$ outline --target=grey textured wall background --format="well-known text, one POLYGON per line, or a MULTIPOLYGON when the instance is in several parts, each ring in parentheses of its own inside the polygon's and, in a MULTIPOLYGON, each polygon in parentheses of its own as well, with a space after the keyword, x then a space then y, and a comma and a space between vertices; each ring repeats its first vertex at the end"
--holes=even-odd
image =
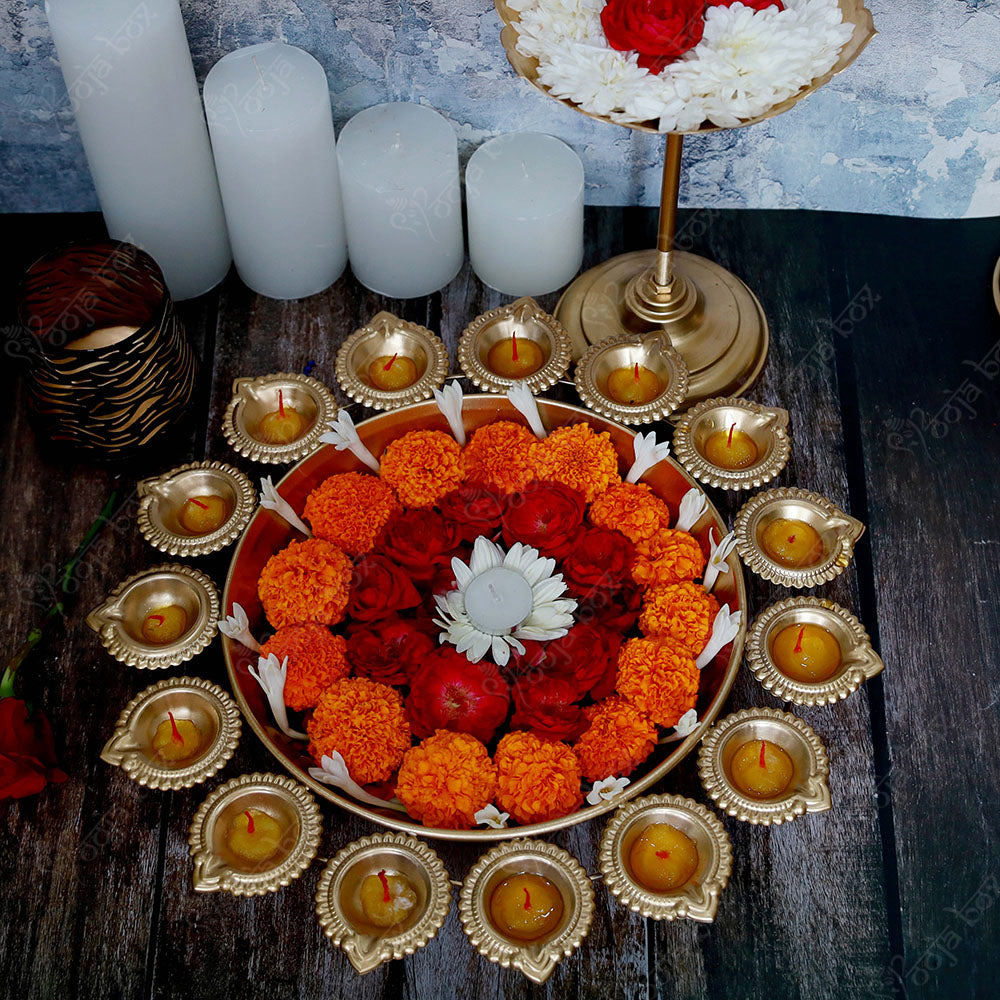
MULTIPOLYGON (((750 128, 690 139, 686 148, 683 204, 728 207, 814 208, 940 217, 1000 215, 1000 0, 869 0, 879 34, 850 69, 788 114, 750 128)), ((387 100, 417 100, 443 111, 456 126, 464 155, 493 135, 516 130, 540 130, 566 139, 584 158, 590 204, 654 204, 658 196, 662 140, 577 116, 539 94, 509 70, 499 39, 499 21, 489 0, 181 0, 198 79, 225 53, 244 44, 280 39, 307 49, 323 63, 329 77, 338 129, 356 110, 387 100)), ((98 207, 40 0, 7 0, 0 24, 0 208, 6 211, 67 211, 98 207)))

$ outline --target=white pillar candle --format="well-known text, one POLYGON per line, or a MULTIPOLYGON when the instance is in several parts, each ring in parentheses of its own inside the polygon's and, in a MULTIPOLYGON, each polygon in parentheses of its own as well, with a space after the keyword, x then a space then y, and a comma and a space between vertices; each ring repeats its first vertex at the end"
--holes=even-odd
POLYGON ((574 151, 555 137, 536 133, 517 133, 497 137, 480 146, 470 159, 465 173, 471 263, 480 280, 499 291, 516 296, 545 294, 566 284, 579 270, 583 257, 583 209, 584 175, 582 163, 574 151))
POLYGON ((464 255, 456 132, 447 120, 430 108, 411 103, 391 103, 369 108, 355 115, 342 130, 338 146, 350 262, 354 274, 363 285, 388 297, 407 298, 429 294, 445 286, 460 270, 464 255))
POLYGON ((177 0, 45 0, 48 19, 94 183, 110 236, 141 246, 156 259, 174 299, 194 297, 218 283, 228 271, 231 255, 206 125, 177 0))
POLYGON ((496 635, 506 633, 522 623, 532 611, 533 603, 532 586, 525 577, 514 570, 502 567, 495 567, 482 572, 469 583, 465 591, 465 610, 469 619, 480 631, 496 635))
POLYGON ((204 101, 235 264, 242 280, 256 292, 277 299, 295 299, 322 291, 334 282, 345 269, 347 254, 328 81, 322 66, 307 52, 284 43, 264 43, 243 48, 226 55, 210 71, 204 84, 204 101))

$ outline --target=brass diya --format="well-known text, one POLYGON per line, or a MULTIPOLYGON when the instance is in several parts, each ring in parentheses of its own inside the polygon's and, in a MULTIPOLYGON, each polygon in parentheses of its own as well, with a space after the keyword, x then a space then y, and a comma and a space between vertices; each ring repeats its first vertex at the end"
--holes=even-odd
POLYGON ((239 896, 257 895, 276 891, 301 875, 316 855, 322 828, 320 809, 307 789, 288 778, 267 773, 241 775, 215 789, 200 806, 191 825, 189 838, 190 852, 194 860, 193 887, 198 892, 226 891, 239 896), (276 832, 274 851, 266 857, 255 858, 234 848, 234 834, 248 812, 256 815, 258 827, 253 833, 276 832))
POLYGON ((505 968, 516 968, 534 982, 541 984, 549 978, 558 962, 572 954, 583 941, 593 920, 594 896, 591 880, 575 858, 555 845, 535 840, 518 840, 498 845, 481 857, 464 880, 460 893, 459 914, 463 929, 472 943, 483 956, 505 968), (493 894, 506 879, 523 874, 538 875, 554 885, 562 899, 562 911, 558 921, 549 932, 535 940, 520 940, 511 936, 499 927, 490 913, 493 894))
POLYGON ((643 424, 662 419, 672 413, 686 398, 688 382, 688 370, 683 358, 671 347, 668 336, 660 334, 639 339, 629 336, 609 338, 591 347, 577 363, 574 382, 584 404, 599 414, 626 424, 643 424), (617 370, 634 369, 634 365, 647 369, 655 375, 660 386, 659 394, 647 402, 632 405, 615 400, 609 389, 609 377, 617 370))
POLYGON ((491 310, 474 319, 464 330, 459 341, 458 358, 460 367, 473 384, 488 391, 503 394, 517 381, 523 381, 532 393, 540 393, 554 385, 568 370, 572 358, 569 338, 559 322, 530 297, 523 297, 505 306, 491 310), (491 349, 498 344, 513 337, 533 343, 541 353, 541 364, 539 368, 519 379, 501 375, 490 367, 488 360, 491 349))
POLYGON ((714 726, 702 742, 698 757, 699 774, 705 789, 720 809, 739 820, 756 824, 780 824, 807 813, 824 812, 832 806, 828 785, 829 761, 825 747, 813 729, 796 716, 774 709, 752 708, 729 715, 714 726), (748 795, 735 784, 731 769, 734 754, 747 742, 762 740, 783 750, 792 761, 792 777, 784 791, 770 798, 759 798, 748 795))
POLYGON ((686 918, 701 922, 713 922, 720 895, 728 883, 733 859, 730 838, 715 814, 693 800, 677 795, 656 795, 636 799, 619 809, 605 829, 600 846, 599 865, 608 889, 624 905, 646 917, 670 920, 686 918), (693 873, 683 885, 666 892, 653 891, 641 882, 633 870, 630 858, 635 841, 650 824, 670 824, 692 840, 697 847, 698 861, 693 873))
POLYGON ((678 422, 673 437, 673 450, 679 462, 698 480, 712 487, 735 490, 756 488, 771 480, 785 468, 790 454, 790 443, 787 432, 789 421, 789 411, 779 408, 772 408, 738 397, 717 397, 703 401, 684 413, 678 422), (743 468, 730 468, 716 464, 709 456, 709 440, 716 434, 728 435, 735 431, 750 438, 757 456, 743 468))
POLYGON ((178 564, 165 564, 145 570, 126 579, 97 607, 88 614, 86 622, 100 637, 103 645, 116 660, 140 669, 159 669, 175 666, 190 659, 209 645, 217 631, 220 609, 218 593, 210 578, 194 568, 178 564), (150 619, 168 616, 177 626, 177 636, 170 641, 154 642, 143 631, 150 619))
POLYGON ((170 555, 193 557, 217 551, 232 543, 242 533, 254 512, 258 496, 249 479, 233 466, 218 462, 198 462, 182 465, 159 476, 145 479, 138 483, 137 489, 140 499, 138 523, 141 534, 154 547, 170 555), (222 523, 212 530, 198 532, 185 525, 190 505, 200 497, 219 497, 223 510, 222 523))
POLYGON ((121 713, 112 736, 101 751, 101 758, 108 763, 120 767, 128 776, 142 785, 162 790, 191 787, 214 775, 231 759, 239 740, 241 724, 238 708, 228 693, 218 686, 200 678, 182 677, 162 680, 136 695, 121 713), (160 750, 161 734, 166 737, 165 746, 160 750), (173 753, 168 751, 181 744, 173 753))
POLYGON ((746 652, 752 672, 765 688, 784 700, 799 705, 815 706, 834 703, 856 691, 863 682, 882 672, 884 663, 872 647, 868 634, 858 619, 843 607, 827 599, 802 596, 787 599, 769 607, 756 618, 748 632, 746 652), (820 681, 807 681, 791 676, 776 663, 773 653, 774 640, 783 630, 808 624, 818 626, 832 636, 840 650, 840 661, 831 674, 820 681))
POLYGON ((865 527, 861 522, 840 510, 830 501, 816 493, 796 488, 780 488, 763 492, 750 499, 737 513, 734 524, 737 550, 744 564, 759 576, 776 584, 798 588, 814 587, 840 575, 851 561, 855 544, 864 533, 865 527), (817 535, 819 540, 815 559, 800 565, 790 565, 778 561, 766 552, 762 539, 769 527, 783 519, 803 523, 817 535))
POLYGON ((386 410, 430 398, 433 391, 444 383, 449 369, 448 352, 441 338, 425 327, 403 320, 391 313, 383 311, 378 313, 367 325, 351 334, 338 350, 336 362, 336 375, 342 390, 352 399, 373 409, 386 410), (406 359, 414 365, 416 379, 410 384, 398 389, 381 388, 372 382, 371 367, 381 358, 406 359))
POLYGON ((226 440, 238 454, 263 464, 284 464, 299 460, 321 446, 319 439, 327 431, 329 422, 336 416, 338 408, 332 393, 319 381, 306 375, 293 373, 277 373, 255 378, 237 378, 233 384, 233 394, 223 417, 223 432, 226 440), (262 428, 262 422, 287 409, 295 411, 301 421, 301 431, 287 440, 274 440, 262 428))
POLYGON ((367 836, 348 845, 337 853, 321 873, 315 898, 317 915, 321 926, 334 945, 342 950, 359 974, 369 972, 384 962, 401 959, 426 945, 443 925, 451 906, 452 888, 448 873, 437 854, 423 842, 402 833, 386 833, 367 836), (386 877, 399 876, 405 878, 415 895, 411 911, 401 922, 386 927, 376 925, 366 912, 360 889, 366 879, 380 873, 386 877))

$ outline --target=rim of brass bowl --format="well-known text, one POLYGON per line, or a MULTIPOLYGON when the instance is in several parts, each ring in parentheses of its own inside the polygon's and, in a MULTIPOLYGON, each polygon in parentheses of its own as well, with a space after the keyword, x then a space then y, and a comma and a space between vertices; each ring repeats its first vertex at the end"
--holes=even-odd
POLYGON ((333 945, 343 950, 357 971, 363 974, 388 961, 402 959, 427 945, 444 923, 452 904, 452 887, 449 875, 439 856, 426 844, 407 834, 384 833, 368 835, 345 846, 330 860, 321 873, 315 895, 315 905, 318 921, 333 945), (373 858, 372 872, 378 868, 400 870, 399 860, 410 872, 402 871, 412 882, 415 869, 420 871, 419 896, 423 897, 423 912, 415 922, 404 921, 400 930, 373 928, 373 932, 366 932, 351 920, 342 903, 344 884, 354 868, 373 858))
POLYGON ((136 485, 139 498, 138 524, 140 532, 149 544, 168 555, 194 557, 210 554, 223 548, 235 541, 246 527, 257 503, 257 493, 248 477, 236 467, 226 463, 213 461, 186 463, 158 476, 143 479, 136 485), (163 487, 168 493, 174 480, 185 478, 198 479, 197 473, 204 473, 203 479, 220 479, 232 493, 233 507, 225 521, 217 530, 201 535, 191 535, 172 530, 157 509, 159 502, 167 499, 156 487, 163 487))
POLYGON ((506 305, 490 310, 474 319, 461 333, 458 348, 458 364, 465 375, 476 387, 504 395, 516 382, 522 382, 535 394, 543 392, 558 382, 568 371, 572 356, 572 346, 568 333, 555 317, 545 311, 531 296, 524 296, 506 305), (543 354, 547 346, 548 356, 539 369, 521 379, 508 378, 497 374, 488 367, 482 357, 484 345, 488 349, 506 337, 506 330, 498 336, 489 328, 518 324, 525 325, 532 323, 542 331, 547 343, 542 348, 543 354), (481 344, 484 339, 492 342, 481 344))
POLYGON ((754 620, 747 633, 746 656, 753 673, 766 689, 782 699, 797 705, 814 706, 832 704, 849 696, 865 682, 884 670, 884 663, 872 647, 869 635, 857 617, 837 603, 824 598, 796 596, 769 606, 754 620), (841 647, 842 663, 828 679, 818 682, 804 682, 788 676, 775 664, 770 651, 771 637, 794 618, 796 623, 807 622, 819 625, 832 633, 841 647))
MULTIPOLYGON (((308 776, 308 768, 315 766, 301 745, 283 736, 270 720, 267 705, 256 681, 248 673, 249 664, 256 666, 257 657, 234 640, 222 637, 223 651, 232 692, 252 730, 282 765, 313 792, 338 806, 382 826, 433 839, 484 842, 543 835, 593 819, 614 809, 659 781, 695 748, 725 703, 741 663, 747 620, 747 594, 741 563, 732 553, 727 561, 732 572, 722 575, 714 591, 722 602, 745 612, 727 661, 716 660, 702 671, 702 678, 710 678, 698 706, 699 725, 644 775, 635 776, 619 797, 546 822, 511 828, 460 830, 427 827, 393 810, 379 811, 359 803, 308 776)), ((267 556, 296 535, 284 522, 257 511, 234 550, 224 590, 225 608, 240 602, 253 622, 264 621, 255 580, 237 579, 236 571, 246 551, 250 559, 258 546, 267 548, 267 556)), ((431 400, 376 415, 356 424, 360 437, 377 457, 392 439, 411 429, 437 429, 449 433, 448 422, 431 400)), ((279 492, 298 510, 315 483, 340 471, 368 471, 356 458, 331 446, 318 451, 289 470, 278 485, 279 492)), ((538 397, 537 401, 544 423, 551 428, 584 420, 599 431, 608 431, 625 465, 631 461, 636 432, 574 405, 538 397)), ((500 418, 525 424, 524 419, 506 397, 482 394, 464 396, 463 417, 467 434, 500 418)), ((699 486, 681 466, 669 457, 644 474, 643 480, 675 510, 686 491, 699 486)), ((709 501, 707 516, 700 519, 696 534, 705 551, 709 550, 708 534, 713 528, 718 538, 729 530, 715 506, 709 501)))
POLYGON ((729 490, 746 490, 760 487, 778 475, 786 467, 792 447, 788 436, 789 412, 783 408, 769 407, 737 396, 708 398, 685 412, 677 423, 673 438, 673 450, 678 460, 695 478, 711 487, 729 490), (758 460, 749 466, 741 469, 729 469, 715 465, 702 454, 696 443, 703 433, 725 429, 731 418, 723 419, 717 427, 712 423, 713 411, 741 412, 743 426, 736 420, 737 428, 750 435, 758 449, 758 460))
POLYGON ((746 501, 737 513, 733 528, 736 538, 736 547, 745 566, 764 579, 780 585, 796 588, 813 587, 829 581, 842 573, 851 562, 855 545, 864 533, 865 525, 819 494, 794 487, 767 490, 746 501), (791 516, 811 524, 821 535, 833 533, 836 544, 830 545, 828 536, 823 538, 824 556, 820 563, 800 568, 786 566, 769 558, 756 538, 758 526, 770 508, 787 506, 791 516))
POLYGON ((590 347, 577 363, 575 373, 575 386, 585 406, 601 415, 625 424, 641 425, 665 418, 680 406, 688 393, 689 371, 682 357, 670 344, 667 338, 654 335, 642 339, 625 335, 606 339, 590 347), (629 367, 637 363, 654 371, 666 387, 651 401, 633 406, 616 402, 606 391, 608 373, 606 356, 620 354, 629 358, 626 366, 614 364, 614 367, 629 367))
POLYGON ((705 735, 698 754, 698 771, 704 787, 719 809, 741 821, 766 825, 779 825, 805 814, 822 812, 832 808, 827 780, 830 772, 828 755, 825 746, 813 729, 799 717, 777 709, 751 708, 726 716, 705 735), (770 799, 756 799, 741 792, 728 776, 729 744, 764 739, 784 749, 792 759, 794 767, 793 781, 785 793, 770 799), (781 733, 783 738, 774 739, 774 732, 781 733))
POLYGON ((286 464, 300 460, 321 446, 320 437, 329 430, 328 424, 339 413, 335 397, 324 384, 313 377, 298 373, 278 372, 260 376, 236 378, 233 383, 233 394, 227 406, 223 419, 223 432, 225 440, 240 455, 260 464, 286 464), (261 441, 251 434, 245 419, 249 395, 284 386, 293 392, 308 397, 316 411, 309 429, 293 442, 273 444, 261 441))
POLYGON ((607 888, 622 904, 646 917, 670 920, 687 918, 701 922, 714 921, 720 895, 727 885, 732 870, 733 856, 730 838, 715 814, 694 800, 680 795, 662 794, 635 799, 617 811, 605 829, 600 842, 599 865, 607 888), (631 875, 626 858, 636 837, 649 825, 656 822, 669 823, 694 840, 699 848, 698 867, 687 883, 668 893, 657 893, 646 888, 631 875))
POLYGON ((447 377, 450 365, 447 349, 442 339, 424 326, 403 320, 391 313, 383 311, 379 313, 367 324, 350 335, 337 351, 335 371, 339 385, 348 397, 371 409, 386 410, 430 398, 435 388, 440 388, 447 377), (418 351, 423 354, 424 369, 412 385, 396 390, 381 390, 370 384, 361 373, 377 357, 398 352, 415 361, 415 355, 399 348, 408 348, 410 352, 418 351), (384 350, 372 349, 372 342, 388 345, 384 350))
POLYGON ((993 274, 992 288, 994 303, 998 312, 1000 312, 1000 258, 998 258, 993 274))
MULTIPOLYGON (((735 128, 742 128, 774 117, 786 111, 830 81, 833 77, 851 65, 876 33, 871 12, 858 0, 837 0, 845 21, 854 25, 852 37, 845 43, 834 66, 798 92, 760 115, 740 122, 735 128)), ((655 120, 638 123, 613 122, 609 117, 586 111, 571 101, 555 97, 538 79, 538 61, 533 57, 527 57, 517 51, 517 30, 515 26, 519 21, 519 14, 503 0, 494 0, 496 9, 504 25, 500 36, 508 61, 517 74, 526 80, 548 97, 569 108, 590 118, 644 132, 660 134, 655 120)), ((709 124, 687 131, 680 134, 699 134, 722 131, 723 127, 709 124)))
MULTIPOLYGON (((238 744, 242 725, 239 710, 231 696, 219 686, 201 678, 180 677, 161 680, 136 695, 121 712, 112 735, 99 755, 105 762, 119 767, 133 780, 152 789, 170 790, 191 787, 204 781, 221 770, 232 757, 238 744), (151 739, 150 724, 144 717, 148 707, 150 711, 160 702, 165 703, 160 713, 169 711, 171 705, 178 711, 190 712, 191 706, 201 702, 203 714, 211 714, 215 730, 211 744, 194 759, 181 767, 171 767, 155 761, 148 751, 151 739)), ((185 714, 179 717, 187 720, 191 715, 185 714)))
POLYGON ((132 575, 120 583, 86 618, 87 625, 100 636, 103 645, 110 655, 124 664, 140 669, 162 669, 175 666, 190 659, 209 645, 217 632, 220 609, 219 596, 213 581, 199 570, 182 564, 170 563, 152 567, 132 575), (174 642, 160 646, 149 644, 135 638, 126 628, 127 620, 116 606, 147 580, 153 582, 159 578, 180 580, 187 591, 193 591, 198 612, 193 626, 174 642))
POLYGON ((190 854, 194 860, 193 885, 197 892, 226 891, 238 896, 259 895, 279 890, 301 876, 316 855, 322 831, 322 820, 319 806, 306 788, 288 777, 267 772, 240 775, 213 790, 198 809, 191 824, 188 842, 190 854), (234 867, 215 851, 215 827, 232 801, 257 795, 258 805, 263 801, 276 800, 283 804, 286 814, 293 812, 297 826, 297 835, 284 858, 275 866, 254 871, 242 871, 234 867))

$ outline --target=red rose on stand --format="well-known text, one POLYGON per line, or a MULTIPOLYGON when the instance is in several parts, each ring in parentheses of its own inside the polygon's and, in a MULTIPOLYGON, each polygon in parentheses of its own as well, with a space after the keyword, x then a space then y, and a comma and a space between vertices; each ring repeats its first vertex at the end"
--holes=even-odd
POLYGON ((705 0, 610 0, 601 12, 601 21, 606 38, 612 48, 621 51, 635 50, 638 54, 638 65, 658 74, 667 65, 698 44, 703 35, 705 0))
POLYGON ((513 687, 515 710, 510 727, 526 729, 543 738, 558 740, 575 740, 583 731, 587 724, 580 706, 576 704, 577 694, 575 683, 564 677, 543 675, 539 677, 529 676, 520 678, 513 687))
POLYGON ((587 593, 598 587, 611 591, 619 589, 630 577, 630 568, 633 560, 634 545, 618 531, 600 528, 588 528, 579 534, 570 553, 563 562, 563 575, 569 585, 582 593, 587 593))
POLYGON ((529 484, 523 491, 508 496, 502 520, 503 538, 508 547, 517 542, 534 547, 545 556, 560 559, 564 558, 573 548, 582 523, 585 509, 585 498, 577 491, 558 483, 537 482, 529 484))
POLYGON ((396 616, 391 616, 364 627, 352 630, 347 639, 346 656, 356 674, 378 682, 393 685, 405 685, 436 647, 435 642, 416 623, 404 620, 396 616))
POLYGON ((430 509, 410 509, 394 515, 388 522, 382 532, 377 544, 378 551, 406 570, 412 580, 421 581, 430 579, 440 564, 449 562, 460 540, 458 527, 430 509))
POLYGON ((0 798, 20 798, 39 793, 48 782, 58 783, 67 780, 67 775, 57 767, 52 731, 46 716, 39 710, 29 717, 27 706, 23 700, 11 697, 0 698, 0 798))
POLYGON ((405 571, 384 556, 375 554, 363 557, 355 566, 350 591, 347 612, 354 620, 367 622, 386 617, 402 609, 413 607, 420 603, 420 596, 405 571))
POLYGON ((500 495, 483 487, 467 483, 452 491, 438 501, 438 506, 443 516, 457 525, 463 540, 470 542, 482 534, 492 538, 499 530, 504 508, 504 502, 500 495))

